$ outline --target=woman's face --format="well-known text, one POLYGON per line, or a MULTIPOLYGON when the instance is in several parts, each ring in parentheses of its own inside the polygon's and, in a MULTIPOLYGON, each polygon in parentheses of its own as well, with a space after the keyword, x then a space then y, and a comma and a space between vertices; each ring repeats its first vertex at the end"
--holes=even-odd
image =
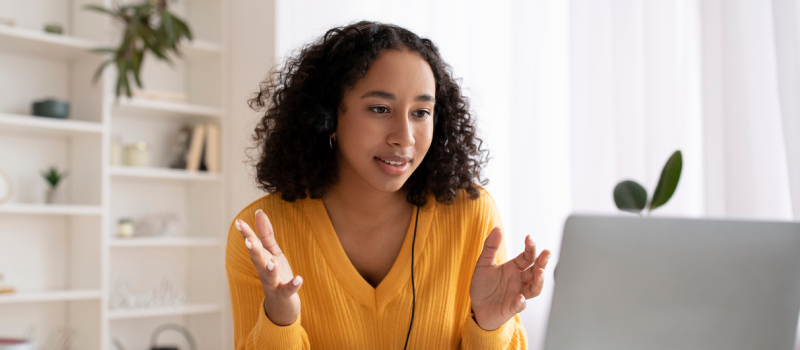
POLYGON ((342 103, 345 112, 339 111, 337 128, 335 133, 336 139, 337 160, 340 165, 340 181, 361 183, 383 192, 394 192, 399 190, 422 161, 431 144, 433 132, 433 118, 435 98, 435 80, 432 70, 426 61, 413 52, 390 49, 384 51, 372 63, 365 76, 350 90, 346 91, 342 103))

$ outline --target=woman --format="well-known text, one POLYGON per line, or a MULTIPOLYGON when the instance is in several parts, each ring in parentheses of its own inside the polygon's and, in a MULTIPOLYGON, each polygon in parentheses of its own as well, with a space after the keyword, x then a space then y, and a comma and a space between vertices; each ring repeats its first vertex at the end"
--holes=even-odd
POLYGON ((499 215, 491 196, 478 184, 486 158, 475 130, 468 103, 433 43, 397 26, 364 21, 331 30, 312 44, 306 46, 265 82, 250 104, 256 110, 268 107, 253 136, 261 153, 256 166, 257 182, 268 194, 243 209, 232 223, 227 245, 226 266, 230 286, 236 349, 460 349, 527 349, 526 333, 517 314, 525 308, 525 301, 540 294, 543 283, 543 272, 550 254, 546 249, 536 258, 536 248, 529 236, 524 240, 525 252, 507 263, 499 215))

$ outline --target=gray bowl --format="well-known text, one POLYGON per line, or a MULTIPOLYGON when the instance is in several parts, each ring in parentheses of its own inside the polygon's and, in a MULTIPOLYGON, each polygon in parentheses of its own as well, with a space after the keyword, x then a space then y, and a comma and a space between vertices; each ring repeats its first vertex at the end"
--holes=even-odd
POLYGON ((36 116, 40 116, 45 117, 66 119, 69 115, 69 104, 65 102, 58 101, 54 99, 45 99, 47 100, 37 101, 32 104, 32 114, 36 116))

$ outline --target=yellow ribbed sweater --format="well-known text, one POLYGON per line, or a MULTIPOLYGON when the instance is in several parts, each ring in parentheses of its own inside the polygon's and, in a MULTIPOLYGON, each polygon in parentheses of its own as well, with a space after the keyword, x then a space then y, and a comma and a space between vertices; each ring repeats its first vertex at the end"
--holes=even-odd
MULTIPOLYGON (((236 349, 403 349, 411 316, 412 305, 411 256, 414 222, 412 218, 399 254, 389 272, 375 289, 364 280, 349 260, 340 243, 321 200, 308 198, 291 203, 281 200, 279 194, 268 194, 253 202, 242 210, 231 223, 226 252, 226 267, 230 289, 236 349), (277 243, 285 254, 294 274, 303 276, 303 285, 298 292, 301 302, 301 311, 293 325, 279 326, 271 322, 263 310, 263 294, 259 279, 241 235, 234 226, 235 219, 242 219, 255 229, 254 217, 256 209, 263 209, 273 226, 277 243)), ((439 203, 430 195, 427 204, 420 209, 414 257, 414 274, 416 290, 416 309, 408 349, 527 349, 527 335, 517 314, 497 330, 487 331, 479 327, 472 317, 469 291, 472 274, 486 237, 494 226, 502 226, 494 201, 482 188, 480 198, 470 201, 463 189, 451 205, 439 203)), ((498 265, 507 260, 504 239, 497 257, 498 265)))

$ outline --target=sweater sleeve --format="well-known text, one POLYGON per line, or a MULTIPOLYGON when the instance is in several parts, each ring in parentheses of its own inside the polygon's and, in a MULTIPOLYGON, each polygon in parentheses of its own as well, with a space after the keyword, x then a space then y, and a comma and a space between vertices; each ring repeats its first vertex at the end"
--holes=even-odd
MULTIPOLYGON (((520 315, 516 314, 500 327, 494 330, 488 331, 481 328, 476 322, 472 310, 468 314, 463 327, 461 349, 467 350, 474 349, 489 349, 498 350, 527 349, 527 334, 521 322, 520 315)), ((483 209, 479 215, 485 217, 487 225, 483 226, 484 233, 480 243, 481 249, 489 232, 496 226, 504 228, 494 201, 488 193, 483 190, 482 196, 485 196, 484 201, 483 209)), ((495 261, 499 265, 505 263, 507 259, 506 239, 504 235, 495 261)))
MULTIPOLYGON (((234 330, 234 344, 236 350, 265 349, 310 349, 308 336, 301 323, 301 313, 292 325, 284 326, 279 326, 273 323, 267 316, 263 307, 264 298, 260 280, 239 232, 232 224, 229 234, 226 250, 226 270, 229 284, 234 330)), ((252 227, 256 227, 244 217, 237 217, 247 222, 252 227)))

